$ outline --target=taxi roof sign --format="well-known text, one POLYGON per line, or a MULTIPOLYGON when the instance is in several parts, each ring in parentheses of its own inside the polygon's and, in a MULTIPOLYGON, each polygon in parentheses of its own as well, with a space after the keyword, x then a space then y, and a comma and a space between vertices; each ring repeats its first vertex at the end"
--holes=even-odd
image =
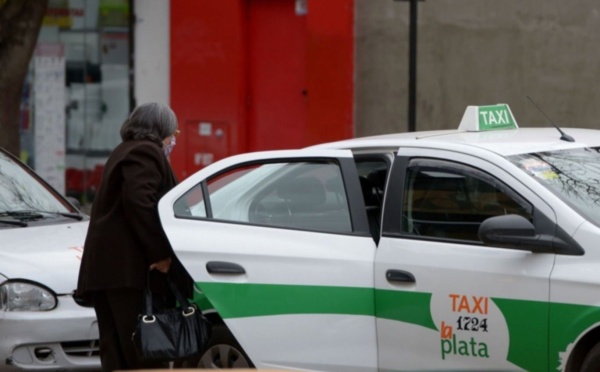
POLYGON ((517 129, 518 126, 510 109, 507 104, 495 104, 497 105, 477 106, 468 106, 464 114, 458 129, 460 130, 473 131, 485 131, 505 129, 517 129))

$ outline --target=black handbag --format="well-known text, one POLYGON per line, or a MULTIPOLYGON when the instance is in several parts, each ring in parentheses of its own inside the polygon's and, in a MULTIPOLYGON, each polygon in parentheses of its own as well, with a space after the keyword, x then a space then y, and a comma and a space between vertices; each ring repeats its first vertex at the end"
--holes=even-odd
POLYGON ((200 355, 211 334, 211 325, 198 308, 189 304, 188 300, 183 296, 172 281, 167 277, 169 287, 178 302, 178 306, 158 310, 153 308, 151 290, 147 287, 145 291, 144 302, 144 313, 139 315, 135 330, 132 336, 133 343, 139 358, 148 361, 172 361, 200 355))

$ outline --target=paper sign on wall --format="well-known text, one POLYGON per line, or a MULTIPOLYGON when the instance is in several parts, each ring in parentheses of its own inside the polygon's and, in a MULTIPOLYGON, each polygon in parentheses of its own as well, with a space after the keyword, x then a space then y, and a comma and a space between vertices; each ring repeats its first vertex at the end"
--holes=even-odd
POLYGON ((37 173, 59 192, 65 194, 65 71, 66 67, 64 45, 56 43, 49 43, 37 45, 34 56, 34 81, 33 88, 34 98, 33 102, 34 116, 34 167, 37 173))

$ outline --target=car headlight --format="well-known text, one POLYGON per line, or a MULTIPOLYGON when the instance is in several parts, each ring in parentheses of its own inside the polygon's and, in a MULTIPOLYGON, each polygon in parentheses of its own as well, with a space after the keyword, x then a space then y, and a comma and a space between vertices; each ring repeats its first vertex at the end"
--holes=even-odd
POLYGON ((0 284, 0 310, 5 311, 46 311, 54 309, 57 305, 57 298, 54 292, 41 284, 24 280, 10 280, 0 284))

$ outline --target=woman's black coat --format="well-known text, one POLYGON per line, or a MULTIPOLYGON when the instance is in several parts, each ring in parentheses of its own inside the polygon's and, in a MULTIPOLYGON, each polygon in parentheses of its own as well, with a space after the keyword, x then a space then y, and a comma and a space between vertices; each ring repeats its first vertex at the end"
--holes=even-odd
MULTIPOLYGON (((169 275, 183 294, 189 298, 193 297, 193 280, 177 258, 166 236, 159 219, 157 207, 159 199, 177 183, 168 161, 159 145, 149 140, 132 140, 122 142, 112 153, 107 161, 100 185, 94 201, 79 274, 77 294, 82 296, 91 291, 121 288, 144 289, 147 282, 149 266, 153 263, 172 257, 172 263, 169 275)), ((153 270, 151 282, 154 291, 162 292, 166 290, 163 275, 153 270)))

